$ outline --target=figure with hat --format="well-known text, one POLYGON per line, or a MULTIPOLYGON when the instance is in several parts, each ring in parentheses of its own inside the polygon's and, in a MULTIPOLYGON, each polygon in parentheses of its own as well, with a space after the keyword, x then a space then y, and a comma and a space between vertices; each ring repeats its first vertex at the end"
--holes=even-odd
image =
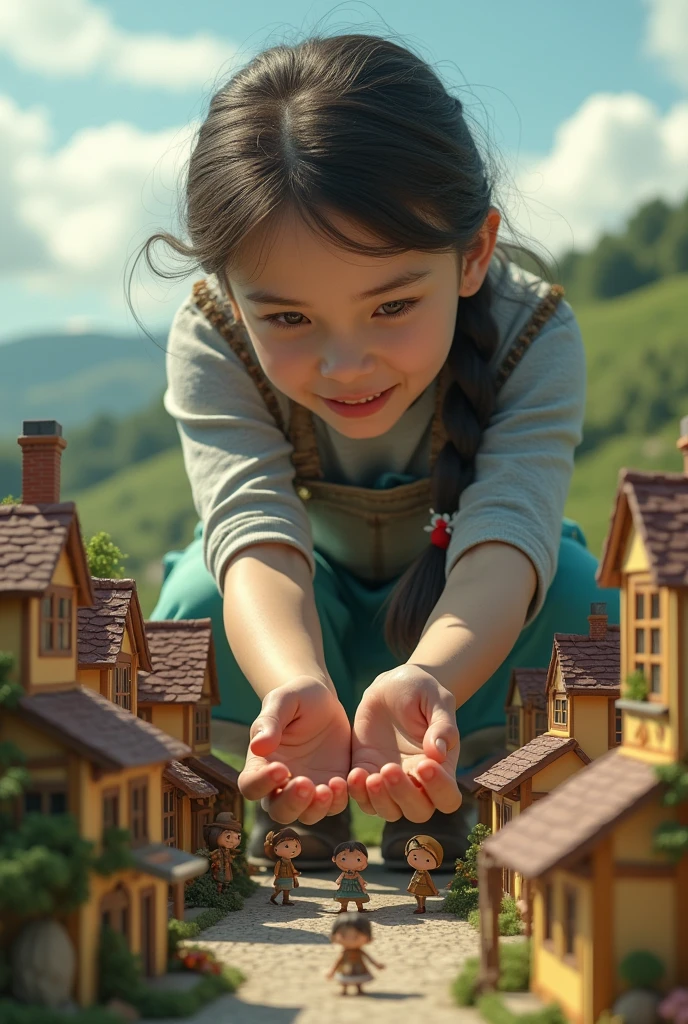
POLYGON ((284 828, 277 831, 269 831, 265 838, 264 847, 266 856, 276 859, 274 871, 274 891, 270 898, 271 903, 276 904, 278 894, 282 893, 282 904, 290 906, 296 905, 289 898, 290 889, 299 887, 298 877, 299 873, 291 862, 301 853, 301 840, 297 833, 291 828, 284 828))
POLYGON ((408 841, 405 848, 407 863, 414 869, 414 873, 406 890, 416 897, 417 907, 414 913, 421 914, 426 912, 426 897, 430 895, 438 896, 439 893, 429 873, 441 866, 444 853, 441 844, 431 836, 425 835, 417 835, 408 841))
POLYGON ((238 856, 242 835, 242 825, 231 812, 220 812, 214 821, 203 826, 203 835, 210 854, 209 858, 211 874, 216 884, 218 893, 223 892, 233 880, 232 862, 238 856))

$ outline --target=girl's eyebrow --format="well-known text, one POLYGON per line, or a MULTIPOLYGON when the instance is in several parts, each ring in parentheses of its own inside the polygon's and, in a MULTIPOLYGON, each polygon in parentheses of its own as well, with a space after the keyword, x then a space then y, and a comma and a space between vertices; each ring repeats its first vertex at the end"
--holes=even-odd
MULTIPOLYGON (((416 282, 427 278, 431 273, 430 269, 419 271, 411 271, 400 274, 383 284, 353 296, 351 301, 361 301, 416 282)), ((262 290, 258 290, 245 295, 248 300, 258 304, 263 304, 305 307, 309 307, 309 302, 279 296, 262 290)))

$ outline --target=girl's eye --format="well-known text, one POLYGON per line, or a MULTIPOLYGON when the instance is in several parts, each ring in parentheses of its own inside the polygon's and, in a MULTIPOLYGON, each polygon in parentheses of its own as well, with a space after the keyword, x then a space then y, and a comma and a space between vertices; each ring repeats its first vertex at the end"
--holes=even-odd
POLYGON ((414 306, 417 304, 418 300, 394 300, 383 304, 377 308, 384 311, 383 318, 394 318, 399 317, 411 312, 414 306))
POLYGON ((277 314, 272 314, 262 318, 280 328, 288 329, 301 326, 308 321, 304 315, 294 311, 277 314), (279 318, 286 318, 283 320, 279 318))

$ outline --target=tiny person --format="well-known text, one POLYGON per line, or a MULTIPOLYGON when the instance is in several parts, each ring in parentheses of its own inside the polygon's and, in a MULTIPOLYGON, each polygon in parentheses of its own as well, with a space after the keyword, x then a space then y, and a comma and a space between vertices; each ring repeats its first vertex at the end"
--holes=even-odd
POLYGON ((439 893, 429 873, 441 865, 443 858, 443 848, 437 840, 427 835, 417 835, 409 840, 405 849, 408 864, 414 868, 414 873, 406 890, 416 897, 417 907, 414 913, 421 914, 426 912, 426 897, 431 894, 438 897, 439 893))
POLYGON ((334 899, 340 903, 339 913, 346 913, 350 901, 355 903, 359 913, 371 912, 363 907, 363 903, 370 901, 370 896, 366 893, 367 884, 361 874, 368 866, 368 852, 365 844, 355 841, 349 841, 340 844, 335 848, 332 860, 337 866, 341 872, 336 881, 338 889, 334 899))
POLYGON ((218 892, 223 892, 233 880, 232 863, 239 853, 239 849, 242 837, 242 825, 231 812, 219 812, 214 822, 207 824, 203 826, 203 835, 210 854, 209 860, 212 877, 216 883, 218 892))
POLYGON ((265 838, 264 847, 266 856, 278 858, 274 870, 274 891, 270 898, 271 903, 276 904, 278 894, 282 892, 282 904, 289 906, 296 905, 289 898, 289 891, 293 888, 300 887, 297 876, 301 873, 295 869, 292 860, 301 854, 301 842, 296 832, 288 827, 277 831, 268 833, 265 838))
POLYGON ((368 920, 355 913, 347 913, 333 925, 331 933, 331 942, 342 946, 342 952, 335 964, 327 974, 328 980, 333 978, 342 985, 341 995, 348 995, 348 986, 356 986, 358 996, 362 994, 362 986, 373 979, 366 962, 370 962, 378 969, 384 969, 384 965, 375 961, 371 956, 363 951, 362 947, 372 941, 371 925, 368 920))

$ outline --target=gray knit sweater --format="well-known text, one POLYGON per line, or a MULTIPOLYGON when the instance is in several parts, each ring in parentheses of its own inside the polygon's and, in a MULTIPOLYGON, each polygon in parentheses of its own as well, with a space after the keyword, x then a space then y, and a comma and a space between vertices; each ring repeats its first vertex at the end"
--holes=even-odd
MULTIPOLYGON (((315 568, 307 509, 294 492, 289 443, 279 430, 242 363, 189 298, 178 309, 169 335, 165 408, 176 419, 196 510, 204 525, 204 558, 221 591, 227 561, 243 548, 259 542, 281 542, 297 547, 315 568)), ((461 495, 459 515, 446 556, 447 576, 461 555, 480 542, 501 541, 514 545, 529 557, 537 572, 538 588, 527 618, 529 622, 540 609, 556 570, 562 516, 573 467, 574 448, 580 443, 585 399, 585 357, 579 329, 570 307, 563 300, 499 393, 496 407, 477 454, 475 480, 461 495)), ((370 487, 383 472, 397 472, 423 476, 429 473, 430 433, 435 387, 433 383, 385 435, 369 439, 347 439, 314 414, 316 436, 325 480, 370 487)), ((550 286, 510 262, 504 273, 495 259, 489 271, 495 287, 494 312, 500 339, 492 364, 495 370, 550 286)), ((284 415, 288 419, 288 399, 275 390, 284 415)))

